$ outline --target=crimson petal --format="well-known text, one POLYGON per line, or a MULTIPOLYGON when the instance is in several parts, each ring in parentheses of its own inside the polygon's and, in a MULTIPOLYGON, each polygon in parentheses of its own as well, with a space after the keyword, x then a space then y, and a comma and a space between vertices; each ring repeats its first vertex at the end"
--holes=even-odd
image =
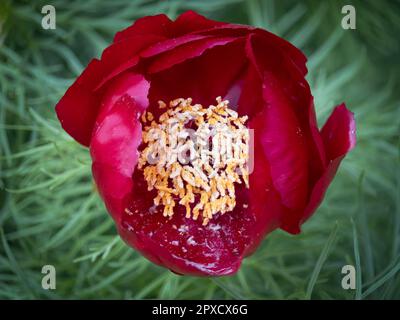
MULTIPOLYGON (((215 102, 216 96, 224 96, 235 82, 242 71, 246 64, 245 54, 243 48, 243 40, 239 39, 223 46, 217 46, 211 49, 207 50, 201 55, 195 58, 183 61, 166 70, 149 75, 149 79, 151 83, 149 98, 151 106, 154 106, 158 100, 169 101, 181 97, 191 97, 195 102, 207 106, 215 102)), ((157 115, 157 108, 150 110, 157 115)))
POLYGON ((213 28, 217 28, 226 24, 226 23, 213 20, 207 18, 191 10, 190 10, 181 14, 176 20, 173 27, 175 36, 179 36, 183 34, 198 32, 207 29, 213 28))
POLYGON ((133 36, 140 35, 154 35, 161 36, 166 38, 170 37, 171 33, 171 29, 173 22, 164 14, 160 14, 153 16, 148 16, 137 19, 132 25, 125 29, 121 31, 117 32, 114 38, 114 42, 122 41, 128 39, 133 36))
POLYGON ((341 162, 347 153, 353 149, 356 143, 356 132, 354 115, 346 108, 345 104, 341 104, 335 108, 322 129, 321 134, 326 152, 328 165, 323 173, 315 184, 311 193, 310 199, 304 211, 299 212, 295 215, 288 216, 281 227, 287 231, 295 234, 300 232, 300 227, 303 222, 307 220, 316 209, 321 202, 329 185, 334 177, 341 162))
POLYGON ((100 107, 100 103, 104 91, 98 89, 112 78, 120 73, 115 71, 122 65, 126 68, 134 66, 138 61, 135 55, 143 49, 151 44, 160 40, 162 38, 155 36, 138 36, 134 42, 126 41, 122 41, 112 45, 105 50, 102 56, 101 60, 93 59, 56 105, 56 112, 64 130, 80 143, 86 146, 90 146, 90 141, 93 129, 100 107))
POLYGON ((207 37, 209 38, 202 39, 185 44, 175 48, 176 49, 172 51, 168 51, 158 55, 151 64, 148 69, 148 73, 154 73, 162 71, 170 68, 177 64, 181 63, 189 59, 197 57, 201 55, 207 50, 209 50, 217 46, 225 45, 234 41, 239 41, 241 38, 227 37, 228 38, 220 37, 207 37))
POLYGON ((141 140, 141 126, 138 120, 138 109, 134 100, 128 96, 124 96, 118 100, 114 107, 104 119, 101 125, 94 134, 90 150, 93 162, 92 167, 93 175, 100 193, 109 211, 118 224, 124 209, 122 203, 125 196, 131 191, 132 185, 132 174, 137 163, 138 155, 137 149, 141 140))
POLYGON ((99 107, 99 97, 91 94, 93 89, 93 85, 103 74, 102 66, 100 61, 94 58, 88 65, 81 75, 77 79, 74 83, 66 92, 56 106, 56 113, 61 124, 65 131, 80 143, 86 146, 89 146, 93 128, 99 107))
POLYGON ((141 140, 141 125, 138 119, 141 113, 147 106, 146 87, 143 78, 137 75, 130 75, 126 80, 136 80, 135 85, 133 81, 128 83, 133 86, 128 91, 132 96, 125 93, 120 95, 116 94, 126 84, 122 81, 119 88, 111 95, 106 95, 105 100, 105 108, 92 138, 90 149, 93 162, 92 169, 93 173, 98 189, 114 219, 119 223, 119 218, 123 212, 124 208, 122 202, 125 196, 130 193, 133 184, 132 177, 138 158, 138 150, 141 140), (146 98, 141 97, 143 94, 146 98))

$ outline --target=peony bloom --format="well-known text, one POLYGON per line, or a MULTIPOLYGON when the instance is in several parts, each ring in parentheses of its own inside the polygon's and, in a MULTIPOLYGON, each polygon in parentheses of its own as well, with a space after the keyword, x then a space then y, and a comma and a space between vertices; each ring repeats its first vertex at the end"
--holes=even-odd
POLYGON ((267 233, 277 228, 296 234, 319 205, 344 156, 356 145, 354 117, 343 104, 337 106, 321 130, 317 126, 312 96, 306 79, 306 58, 299 50, 285 40, 262 29, 213 21, 190 11, 172 21, 165 15, 144 17, 116 35, 112 44, 104 50, 100 60, 94 58, 56 106, 57 115, 64 129, 77 141, 90 149, 94 180, 122 238, 153 262, 180 274, 220 276, 237 272, 243 258, 253 252, 267 233), (202 154, 188 136, 189 128, 198 138, 197 145, 206 145, 202 154), (231 133, 229 140, 222 137, 222 129, 231 133), (189 157, 189 163, 179 158, 179 153, 189 157), (203 153, 207 158, 201 163, 203 153))

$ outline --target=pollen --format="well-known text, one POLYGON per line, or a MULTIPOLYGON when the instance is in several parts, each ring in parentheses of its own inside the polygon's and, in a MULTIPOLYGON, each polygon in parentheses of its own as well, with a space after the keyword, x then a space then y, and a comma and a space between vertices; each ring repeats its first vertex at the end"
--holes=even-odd
POLYGON ((142 171, 149 191, 155 190, 154 205, 163 207, 163 216, 171 218, 174 214, 174 207, 183 206, 185 210, 185 216, 194 220, 201 219, 203 225, 207 225, 210 220, 218 213, 224 214, 233 210, 236 205, 235 185, 243 183, 249 189, 248 157, 249 151, 249 131, 246 126, 247 116, 239 117, 238 113, 229 107, 229 101, 216 97, 216 104, 206 108, 199 104, 193 104, 191 98, 185 99, 181 98, 170 101, 168 106, 164 101, 158 101, 159 109, 166 109, 157 119, 149 112, 144 112, 141 117, 143 126, 142 139, 144 146, 139 158, 138 167, 142 171))

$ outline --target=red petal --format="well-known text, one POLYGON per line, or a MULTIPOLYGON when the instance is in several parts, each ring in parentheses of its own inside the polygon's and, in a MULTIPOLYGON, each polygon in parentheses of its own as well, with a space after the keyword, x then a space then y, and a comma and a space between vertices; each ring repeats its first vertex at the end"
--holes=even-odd
POLYGON ((354 116, 346 107, 344 103, 336 107, 322 129, 321 133, 325 148, 328 162, 330 162, 344 155, 352 149, 353 149, 356 143, 355 124, 354 116))
POLYGON ((173 22, 164 14, 160 14, 153 16, 148 16, 137 19, 131 26, 117 33, 114 38, 114 42, 118 42, 129 38, 133 36, 142 35, 154 35, 161 36, 166 38, 170 37, 171 33, 171 29, 173 22))
MULTIPOLYGON (((215 102, 216 96, 225 96, 228 91, 241 73, 246 63, 243 45, 243 40, 238 40, 223 46, 218 46, 206 51, 200 56, 175 65, 171 68, 155 74, 150 75, 151 85, 149 99, 150 97, 150 104, 154 106, 158 100, 169 101, 179 97, 191 97, 195 103, 200 103, 207 106, 215 102)), ((157 114, 157 109, 155 108, 151 111, 157 114)))
POLYGON ((90 145, 90 140, 93 128, 99 107, 99 97, 92 94, 93 84, 104 74, 100 60, 94 59, 89 64, 83 72, 74 83, 67 91, 56 106, 57 115, 64 130, 68 133, 80 143, 86 146, 90 145))
POLYGON ((62 97, 56 106, 57 115, 63 127, 72 137, 85 146, 89 146, 94 124, 98 115, 103 92, 98 89, 111 79, 126 69, 136 64, 138 60, 136 54, 144 48, 161 39, 159 37, 151 36, 139 36, 133 41, 122 41, 112 45, 105 50, 100 61, 96 59, 92 60, 83 72, 62 97), (120 70, 122 65, 124 68, 120 70))
POLYGON ((253 33, 258 29, 256 28, 251 26, 236 24, 234 24, 227 23, 220 26, 198 31, 196 34, 206 35, 210 36, 238 36, 236 37, 246 36, 253 33))
POLYGON ((143 112, 147 107, 149 103, 147 97, 150 86, 150 83, 145 79, 143 75, 131 72, 125 72, 125 73, 115 79, 116 80, 111 81, 104 93, 103 98, 101 104, 101 108, 98 113, 98 116, 96 120, 95 130, 100 125, 104 118, 114 106, 119 99, 125 95, 127 95, 134 98, 138 108, 138 112, 143 112))
POLYGON ((270 38, 275 39, 277 37, 265 32, 261 34, 268 34, 269 38, 259 34, 250 36, 246 44, 246 51, 249 59, 256 68, 262 78, 265 71, 271 72, 279 83, 279 87, 285 92, 299 121, 302 133, 308 142, 310 156, 310 183, 315 182, 315 178, 320 176, 325 166, 325 156, 321 138, 317 125, 314 108, 313 99, 309 86, 304 77, 307 70, 305 66, 305 58, 301 52, 283 39, 271 43, 270 38))
POLYGON ((255 32, 263 38, 267 42, 276 47, 280 49, 279 51, 284 53, 284 55, 296 68, 300 72, 303 77, 307 74, 307 69, 306 65, 307 59, 305 55, 296 47, 289 42, 282 38, 274 34, 262 29, 256 29, 255 32))
POLYGON ((140 55, 146 48, 165 39, 161 36, 149 35, 139 35, 137 36, 133 36, 128 39, 114 43, 103 51, 101 59, 102 65, 104 70, 102 78, 96 83, 94 87, 97 92, 99 90, 112 79, 127 70, 136 66, 139 61, 140 55))
POLYGON ((202 39, 195 41, 176 47, 175 50, 165 52, 155 57, 149 67, 147 73, 154 73, 162 71, 170 68, 175 65, 183 62, 190 59, 197 57, 201 55, 207 50, 211 49, 217 46, 222 46, 236 40, 236 41, 241 39, 231 37, 227 38, 214 38, 208 38, 202 39))
POLYGON ((178 38, 168 39, 164 41, 155 44, 151 46, 145 50, 141 53, 141 57, 147 58, 150 57, 154 56, 173 49, 184 44, 190 43, 190 42, 202 39, 210 38, 211 36, 191 34, 187 35, 185 35, 178 38))
MULTIPOLYGON (((283 204, 290 209, 298 209, 305 206, 308 196, 308 180, 309 148, 302 129, 303 124, 299 120, 295 111, 299 97, 299 89, 290 87, 291 80, 290 75, 285 72, 288 67, 280 54, 266 45, 264 38, 252 36, 247 43, 246 49, 250 59, 259 71, 263 81, 262 97, 265 102, 263 110, 255 118, 258 125, 255 132, 262 141, 262 145, 271 169, 271 174, 275 188, 281 196, 283 204), (286 75, 285 82, 281 76, 286 75)), ((254 109, 258 106, 254 105, 254 109)))
POLYGON ((138 119, 140 111, 143 107, 138 104, 136 100, 126 94, 118 99, 112 108, 105 114, 102 122, 95 132, 93 136, 90 148, 93 163, 92 167, 93 175, 99 191, 103 198, 109 211, 118 224, 120 221, 120 217, 124 209, 122 204, 125 197, 130 194, 132 187, 132 175, 138 159, 138 153, 137 149, 141 141, 141 125, 138 119))
POLYGON ((315 184, 308 204, 304 211, 300 212, 292 216, 288 216, 282 227, 285 230, 292 233, 296 233, 300 232, 300 227, 302 223, 308 219, 320 204, 328 187, 336 173, 341 162, 347 153, 353 149, 356 143, 356 133, 354 115, 348 110, 344 104, 341 105, 337 106, 329 118, 321 131, 321 133, 327 156, 327 160, 328 164, 324 172, 315 184))
POLYGON ((297 63, 303 62, 301 53, 295 53, 300 51, 295 49, 292 55, 288 55, 288 52, 282 50, 282 44, 278 45, 268 39, 258 34, 249 37, 246 46, 246 51, 249 59, 256 68, 261 79, 265 71, 270 72, 276 80, 279 88, 283 91, 289 103, 299 122, 301 133, 307 141, 309 160, 308 170, 309 174, 309 183, 310 189, 323 172, 326 165, 325 152, 317 125, 312 97, 309 86, 302 71, 306 67, 294 63, 294 57, 298 56, 296 59, 297 63))
POLYGON ((114 42, 125 40, 133 36, 140 35, 156 35, 168 38, 175 38, 189 33, 198 32, 207 29, 223 26, 225 23, 208 19, 200 15, 193 11, 187 11, 176 18, 176 21, 171 21, 167 16, 163 14, 152 16, 148 16, 138 19, 129 27, 117 33, 114 38, 114 42))
POLYGON ((304 76, 307 74, 307 69, 306 64, 307 58, 300 50, 284 39, 274 34, 262 29, 249 26, 245 25, 231 24, 228 23, 223 25, 209 29, 199 31, 198 33, 204 35, 225 36, 235 36, 237 37, 249 35, 256 35, 261 37, 268 43, 267 47, 273 47, 275 51, 277 49, 281 50, 288 59, 299 72, 304 76))
MULTIPOLYGON (((135 171, 134 178, 134 188, 132 192, 130 203, 128 207, 132 215, 125 214, 119 227, 121 235, 127 243, 139 250, 147 257, 154 262, 162 265, 177 273, 197 275, 226 275, 235 272, 239 267, 245 251, 253 236, 252 228, 256 225, 253 216, 244 212, 249 210, 243 208, 244 199, 238 199, 238 204, 234 211, 213 218, 207 226, 202 226, 202 222, 185 218, 185 211, 183 206, 174 207, 174 216, 170 219, 163 217, 161 208, 153 205, 154 192, 147 192, 147 184, 140 175, 140 172, 135 171)), ((239 195, 246 196, 245 192, 238 192, 239 195)))
MULTIPOLYGON (((254 169, 249 178, 250 188, 248 193, 249 205, 250 203, 249 209, 255 217, 256 222, 253 229, 252 242, 248 247, 246 251, 246 255, 250 254, 255 250, 266 234, 272 231, 280 226, 283 216, 287 213, 287 208, 282 205, 281 197, 275 188, 271 176, 270 167, 263 149, 262 135, 257 135, 254 131, 254 169)), ((262 122, 262 119, 256 118, 250 123, 250 127, 256 131, 259 126, 262 122)))
POLYGON ((261 140, 261 146, 266 156, 267 162, 269 164, 274 187, 279 193, 285 206, 292 209, 304 207, 307 200, 308 192, 308 158, 306 141, 299 131, 299 124, 294 114, 278 87, 274 84, 272 79, 268 79, 264 91, 264 96, 267 106, 263 111, 256 116, 250 125, 254 128, 256 137, 261 140))
POLYGON ((225 25, 226 23, 209 19, 193 11, 189 10, 179 16, 174 23, 174 36, 178 36, 189 33, 197 32, 208 29, 212 28, 216 28, 225 25))
MULTIPOLYGON (((222 45, 234 40, 234 38, 218 38, 202 35, 191 34, 171 39, 166 39, 159 36, 152 35, 144 36, 140 35, 136 36, 132 36, 124 41, 120 41, 112 45, 103 52, 102 60, 107 60, 107 70, 111 70, 94 89, 99 90, 102 86, 113 78, 130 68, 133 68, 139 62, 139 58, 152 58, 157 61, 162 60, 156 64, 162 65, 164 60, 173 60, 176 62, 170 62, 169 66, 200 55, 207 49, 218 45, 222 45), (133 56, 132 51, 138 52, 133 56)), ((157 72, 160 70, 152 70, 151 72, 157 72)))
POLYGON ((248 116, 250 120, 260 112, 264 108, 263 89, 262 85, 264 80, 260 78, 258 73, 256 69, 253 64, 249 63, 245 73, 241 80, 241 86, 240 95, 238 101, 238 110, 239 114, 248 116))

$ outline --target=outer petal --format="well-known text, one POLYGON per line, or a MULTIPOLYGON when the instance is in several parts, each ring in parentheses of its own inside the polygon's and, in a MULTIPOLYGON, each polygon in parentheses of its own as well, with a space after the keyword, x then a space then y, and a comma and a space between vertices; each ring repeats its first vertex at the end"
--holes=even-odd
POLYGON ((133 36, 142 35, 154 35, 161 36, 167 38, 171 36, 171 30, 173 22, 164 14, 158 14, 160 15, 141 17, 143 18, 138 19, 129 27, 117 33, 114 38, 114 42, 122 41, 128 39, 133 36))
POLYGON ((209 19, 193 11, 189 10, 179 16, 174 23, 174 35, 177 36, 184 34, 196 32, 212 28, 217 28, 226 25, 226 23, 209 19))
POLYGON ((301 131, 300 124, 293 111, 290 104, 276 82, 273 75, 266 73, 265 77, 263 95, 264 100, 267 106, 258 116, 263 119, 261 126, 256 134, 260 135, 263 149, 269 164, 274 185, 276 189, 280 194, 282 199, 282 203, 288 208, 295 209, 303 208, 307 200, 308 194, 308 147, 305 139, 301 131))
POLYGON ((74 83, 67 91, 57 105, 56 108, 57 115, 62 126, 67 133, 68 133, 80 143, 86 146, 90 145, 90 140, 93 126, 96 118, 99 107, 99 97, 92 94, 93 87, 93 83, 102 76, 103 72, 100 60, 94 59, 89 64, 83 72, 74 83))
POLYGON ((337 106, 322 129, 321 134, 326 151, 328 164, 324 172, 314 185, 308 204, 304 211, 298 212, 295 215, 287 216, 283 224, 282 228, 289 232, 294 233, 300 232, 300 227, 302 223, 308 219, 320 204, 330 183, 335 175, 338 168, 341 162, 347 153, 353 149, 356 143, 356 133, 355 122, 353 114, 346 108, 345 103, 337 106))
POLYGON ((279 87, 284 93, 289 103, 299 122, 301 132, 307 141, 308 149, 310 156, 309 170, 310 176, 309 183, 312 186, 323 171, 325 166, 325 156, 322 142, 316 121, 312 95, 308 84, 304 77, 306 69, 302 55, 300 51, 282 39, 279 41, 270 41, 270 36, 274 39, 277 37, 265 32, 268 36, 267 38, 263 33, 249 36, 246 46, 246 51, 250 61, 258 71, 260 78, 263 79, 265 71, 274 77, 279 87), (283 50, 286 45, 290 50, 283 50), (293 58, 297 57, 295 64, 293 58))
POLYGON ((114 38, 114 42, 121 41, 137 35, 148 35, 150 34, 163 36, 167 38, 175 38, 183 35, 221 26, 222 26, 226 23, 208 19, 194 12, 189 10, 180 15, 175 21, 171 21, 166 15, 162 14, 153 16, 149 16, 138 19, 129 27, 117 33, 114 38))
POLYGON ((143 112, 148 105, 149 104, 147 96, 150 88, 150 83, 145 79, 143 75, 132 72, 125 72, 125 73, 115 79, 116 80, 111 81, 107 88, 104 92, 103 97, 101 102, 101 106, 96 120, 95 130, 102 122, 105 116, 107 116, 110 111, 115 105, 118 100, 125 95, 127 95, 135 99, 135 103, 137 104, 138 112, 143 112))
POLYGON ((271 47, 279 49, 289 60, 298 71, 304 76, 307 74, 307 69, 306 64, 307 58, 300 50, 284 39, 276 35, 265 30, 246 25, 232 24, 225 24, 218 27, 199 31, 198 34, 208 35, 231 36, 243 36, 254 35, 258 36, 262 38, 268 43, 267 47, 271 47))
POLYGON ((100 107, 103 91, 98 89, 99 86, 104 84, 111 79, 110 74, 114 77, 124 70, 116 72, 121 65, 127 68, 133 67, 138 61, 137 54, 142 50, 152 44, 162 39, 156 36, 139 36, 132 41, 122 41, 112 45, 105 50, 100 61, 96 59, 91 61, 87 67, 67 91, 56 106, 57 115, 63 127, 72 137, 85 146, 89 146, 93 129, 100 107))
POLYGON ((117 224, 120 223, 121 215, 123 211, 123 200, 130 192, 132 188, 132 174, 137 163, 138 155, 137 149, 141 140, 141 126, 138 120, 137 106, 133 99, 127 96, 123 96, 116 104, 112 110, 104 120, 101 126, 94 135, 90 150, 93 161, 92 167, 93 175, 100 193, 107 207, 117 224))
POLYGON ((325 148, 328 162, 330 163, 338 158, 343 156, 352 149, 353 149, 356 143, 356 130, 354 116, 346 107, 347 106, 343 103, 336 107, 322 129, 321 133, 325 148))
POLYGON ((203 35, 190 34, 178 38, 168 39, 153 35, 141 36, 143 35, 132 36, 118 42, 107 48, 103 54, 102 59, 107 58, 109 71, 97 85, 94 90, 101 91, 104 85, 114 78, 126 71, 138 65, 141 59, 153 58, 153 60, 158 59, 158 57, 169 53, 173 56, 175 51, 178 50, 182 51, 183 45, 189 45, 189 49, 191 43, 199 41, 203 39, 213 38, 212 37, 203 35), (131 54, 131 49, 127 50, 125 47, 134 44, 138 45, 140 49, 135 56, 131 54), (113 59, 113 54, 122 55, 113 59), (149 39, 150 43, 146 40, 149 39), (144 40, 143 37, 147 37, 144 40))
POLYGON ((197 57, 203 54, 207 50, 211 49, 217 46, 222 46, 232 42, 236 40, 240 40, 240 38, 228 37, 207 37, 209 38, 202 39, 185 44, 178 47, 174 50, 165 52, 157 56, 153 61, 149 67, 147 73, 154 73, 162 71, 170 68, 176 64, 182 63, 183 61, 197 57))
POLYGON ((141 141, 141 125, 138 118, 142 110, 146 108, 148 103, 145 92, 146 88, 139 76, 132 75, 129 79, 134 79, 138 80, 135 85, 131 82, 132 87, 127 92, 133 95, 124 94, 118 95, 118 86, 113 94, 107 95, 105 97, 104 109, 101 118, 93 135, 90 149, 93 162, 92 168, 94 177, 100 193, 114 219, 119 223, 121 214, 124 208, 123 204, 123 200, 131 191, 133 182, 132 177, 138 158, 138 148, 141 141))
MULTIPOLYGON (((291 99, 292 95, 297 97, 300 90, 287 84, 290 80, 289 76, 283 84, 281 73, 286 74, 284 68, 288 68, 283 59, 274 52, 267 51, 260 39, 252 43, 250 38, 246 48, 251 60, 258 70, 262 81, 262 97, 264 102, 263 109, 256 115, 264 120, 256 131, 262 141, 262 146, 271 169, 271 175, 276 189, 281 196, 283 205, 291 209, 299 209, 304 207, 308 198, 309 150, 306 137, 303 132, 304 123, 300 122, 295 109, 301 107, 296 105, 298 97, 291 99)), ((261 107, 254 105, 254 110, 261 107)), ((255 111, 250 111, 253 115, 255 111)))

